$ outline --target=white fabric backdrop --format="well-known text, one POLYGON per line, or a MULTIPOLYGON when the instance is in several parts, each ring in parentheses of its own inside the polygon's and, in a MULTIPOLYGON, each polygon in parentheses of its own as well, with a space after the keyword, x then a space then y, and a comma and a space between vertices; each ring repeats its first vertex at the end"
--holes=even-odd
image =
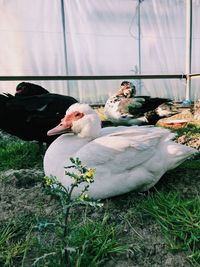
MULTIPOLYGON (((0 35, 1 41, 0 52, 0 75, 113 75, 122 75, 138 73, 139 62, 138 53, 139 48, 138 41, 138 0, 64 0, 66 45, 67 57, 65 61, 61 4, 60 0, 12 0, 8 1, 0 0, 0 35)), ((185 72, 185 0, 145 0, 140 2, 141 38, 141 74, 177 74, 185 72)), ((93 103, 105 103, 106 99, 119 87, 121 80, 105 81, 33 81, 43 86, 51 92, 71 95, 77 98, 82 102, 93 103)), ((141 91, 138 81, 133 81, 138 89, 138 94, 165 97, 170 97, 178 101, 185 100, 185 80, 157 80, 141 80, 141 91)), ((193 37, 192 72, 200 72, 200 65, 199 61, 200 55, 200 0, 193 0, 193 37)), ((0 91, 14 93, 16 85, 21 81, 11 82, 0 81, 0 91)), ((200 97, 200 79, 195 79, 192 83, 191 98, 194 100, 200 97)))

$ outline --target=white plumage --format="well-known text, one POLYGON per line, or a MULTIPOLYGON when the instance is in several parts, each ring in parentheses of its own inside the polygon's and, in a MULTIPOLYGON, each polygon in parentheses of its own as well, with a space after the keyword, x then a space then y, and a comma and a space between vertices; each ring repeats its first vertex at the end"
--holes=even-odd
MULTIPOLYGON (((94 181, 89 188, 89 196, 95 199, 101 199, 111 197, 135 190, 140 191, 145 191, 154 186, 165 172, 176 167, 192 154, 196 153, 195 149, 178 144, 171 140, 174 135, 168 130, 163 128, 147 126, 134 126, 128 127, 124 126, 114 127, 110 127, 101 129, 101 123, 98 115, 92 108, 85 104, 74 104, 67 110, 66 115, 61 124, 48 132, 51 135, 70 130, 74 134, 64 134, 57 138, 49 147, 46 152, 44 159, 44 171, 47 176, 54 175, 67 188, 72 182, 71 178, 65 175, 64 167, 71 165, 69 157, 77 157, 87 166, 96 169, 94 181)), ((73 192, 76 197, 84 187, 80 186, 73 192)))

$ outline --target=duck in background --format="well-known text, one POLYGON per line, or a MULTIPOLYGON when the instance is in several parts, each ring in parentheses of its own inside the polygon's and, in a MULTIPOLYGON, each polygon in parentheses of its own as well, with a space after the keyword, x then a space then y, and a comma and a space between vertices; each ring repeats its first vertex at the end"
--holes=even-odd
POLYGON ((47 94, 50 92, 46 90, 46 89, 39 85, 27 82, 22 82, 18 84, 16 88, 15 96, 31 96, 38 95, 47 94))
POLYGON ((18 137, 23 140, 27 141, 31 141, 35 140, 41 143, 45 142, 48 146, 54 139, 55 141, 56 136, 47 136, 47 131, 60 121, 64 115, 67 108, 78 101, 74 98, 70 96, 66 96, 57 94, 46 93, 44 90, 42 95, 41 93, 41 88, 37 87, 40 91, 40 93, 33 90, 32 86, 26 84, 22 84, 22 88, 28 88, 28 91, 24 89, 24 93, 30 96, 26 96, 20 95, 14 96, 10 94, 0 94, 0 129, 10 134, 18 137), (37 93, 37 95, 30 95, 34 93, 37 93))
POLYGON ((104 112, 108 120, 110 120, 113 124, 118 125, 154 125, 162 118, 173 116, 179 112, 175 106, 170 99, 162 98, 153 98, 149 96, 136 96, 136 89, 133 83, 127 81, 123 81, 117 93, 110 97, 107 101, 104 108, 104 112))
MULTIPOLYGON (((61 119, 70 105, 78 102, 74 97, 57 94, 53 94, 41 86, 33 83, 26 82, 22 82, 17 85, 15 95, 10 94, 6 93, 0 95, 0 129, 10 134, 18 137, 23 140, 28 141, 38 141, 40 144, 44 142, 48 145, 59 136, 47 136, 47 131, 55 125, 59 123, 61 119)), ((107 128, 107 123, 104 121, 102 121, 102 126, 107 128)))
MULTIPOLYGON (((44 157, 44 171, 46 176, 55 176, 67 189, 72 183, 71 177, 66 176, 64 167, 71 166, 70 157, 78 158, 87 166, 96 170, 95 175, 94 182, 90 185, 88 194, 91 198, 98 199, 103 199, 123 194, 132 191, 146 191, 155 185, 165 172, 176 167, 186 159, 198 151, 190 147, 179 144, 173 141, 174 135, 170 130, 159 127, 147 126, 124 126, 101 128, 101 122, 97 113, 89 105, 76 103, 70 106, 65 115, 58 126, 48 131, 48 135, 62 134, 48 147, 44 157)), ((85 187, 85 185, 81 185, 73 190, 73 197, 77 197, 85 187)))

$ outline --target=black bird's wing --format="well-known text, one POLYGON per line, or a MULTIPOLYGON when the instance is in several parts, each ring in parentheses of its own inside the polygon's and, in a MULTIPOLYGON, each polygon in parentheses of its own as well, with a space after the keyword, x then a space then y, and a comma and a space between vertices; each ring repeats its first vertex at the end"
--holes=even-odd
POLYGON ((159 97, 154 98, 147 96, 135 96, 133 99, 133 105, 131 102, 128 106, 129 113, 133 115, 139 116, 149 111, 155 110, 158 106, 164 103, 171 102, 171 100, 166 98, 157 98, 159 97))

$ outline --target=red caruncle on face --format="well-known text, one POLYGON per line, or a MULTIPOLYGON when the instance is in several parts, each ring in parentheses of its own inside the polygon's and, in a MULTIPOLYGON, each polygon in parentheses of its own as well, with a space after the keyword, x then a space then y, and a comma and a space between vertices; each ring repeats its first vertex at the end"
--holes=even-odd
POLYGON ((76 121, 80 119, 84 116, 84 113, 82 113, 78 111, 75 111, 71 113, 70 114, 65 116, 61 121, 61 124, 67 128, 70 128, 72 125, 73 121, 76 121))

